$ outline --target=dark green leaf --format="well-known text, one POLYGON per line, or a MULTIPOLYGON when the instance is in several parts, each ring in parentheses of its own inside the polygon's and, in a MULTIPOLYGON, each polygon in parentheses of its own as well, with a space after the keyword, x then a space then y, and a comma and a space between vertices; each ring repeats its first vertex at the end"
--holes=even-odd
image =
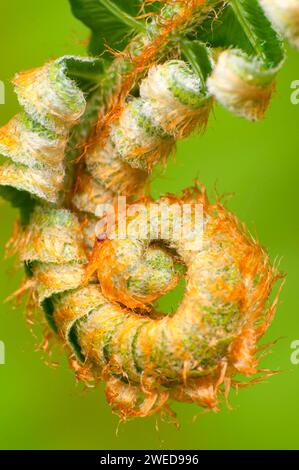
POLYGON ((100 78, 105 70, 105 60, 98 58, 85 57, 69 56, 65 56, 55 62, 59 63, 63 63, 66 68, 66 73, 68 77, 76 81, 77 84, 82 90, 87 92, 94 87, 94 85, 98 83, 100 78))
POLYGON ((182 40, 182 52, 187 62, 189 62, 195 73, 199 75, 202 80, 203 85, 205 83, 212 70, 212 66, 207 48, 205 44, 197 40, 190 41, 188 40, 182 40))
POLYGON ((238 20, 252 45, 256 55, 260 57, 264 61, 266 66, 273 67, 280 65, 284 58, 284 51, 281 39, 273 28, 270 22, 266 17, 258 1, 259 0, 231 0, 231 5, 238 20))
POLYGON ((54 309, 53 302, 51 298, 46 298, 42 303, 42 307, 44 311, 45 317, 50 327, 54 333, 58 333, 58 329, 55 323, 54 316, 53 317, 54 309))
POLYGON ((26 225, 28 222, 32 211, 36 202, 36 200, 28 193, 24 191, 21 191, 9 186, 0 186, 0 197, 10 202, 13 207, 20 209, 20 218, 22 225, 26 225))
POLYGON ((92 33, 89 49, 93 55, 98 55, 104 53, 107 58, 110 55, 105 52, 107 44, 112 49, 122 50, 128 42, 131 34, 138 30, 137 21, 134 28, 134 17, 138 15, 142 2, 139 0, 108 0, 70 0, 72 11, 75 16, 91 29, 92 33), (133 23, 129 20, 133 17, 133 23), (113 6, 116 8, 114 12, 113 6))
POLYGON ((236 17, 236 16, 231 7, 228 4, 226 7, 222 7, 217 10, 216 13, 211 14, 209 18, 200 26, 197 32, 197 38, 206 43, 210 46, 215 48, 219 47, 224 48, 228 48, 232 47, 239 48, 248 53, 252 53, 253 49, 245 33, 236 17))
POLYGON ((256 55, 263 59, 266 65, 270 67, 276 66, 280 64, 284 57, 284 53, 281 41, 278 35, 273 29, 269 21, 265 16, 257 0, 231 0, 230 4, 219 7, 198 29, 195 36, 212 47, 229 48, 238 48, 250 55, 256 55))

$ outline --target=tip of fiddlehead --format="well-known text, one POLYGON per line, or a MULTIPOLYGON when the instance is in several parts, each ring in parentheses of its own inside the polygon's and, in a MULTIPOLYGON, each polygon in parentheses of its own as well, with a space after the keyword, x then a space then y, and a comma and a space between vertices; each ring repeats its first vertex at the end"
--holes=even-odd
POLYGON ((277 72, 277 69, 266 69, 262 63, 257 59, 253 59, 248 57, 237 50, 227 50, 220 54, 211 76, 208 80, 208 86, 209 90, 217 99, 217 100, 231 111, 250 120, 259 120, 263 118, 268 107, 275 88, 274 78, 277 72))
POLYGON ((189 67, 184 61, 172 60, 160 65, 155 66, 150 69, 148 73, 148 77, 141 82, 140 89, 140 95, 145 99, 151 102, 155 112, 156 118, 164 128, 177 139, 185 138, 190 132, 196 128, 202 129, 207 123, 211 106, 211 100, 207 93, 201 80, 189 67))
MULTIPOLYGON (((67 56, 48 63, 41 67, 17 74, 13 81, 19 102, 24 108, 25 112, 18 115, 0 130, 0 152, 9 161, 0 166, 0 185, 14 188, 20 191, 26 191, 35 197, 51 203, 58 203, 62 193, 65 174, 64 157, 69 131, 85 111, 86 105, 84 94, 74 81, 68 77, 66 62, 78 60, 79 64, 82 59, 67 56)), ((88 63, 93 63, 91 59, 87 59, 88 63)))
POLYGON ((58 61, 50 62, 42 67, 34 69, 17 74, 13 81, 19 102, 25 109, 28 114, 33 116, 46 127, 58 133, 65 132, 69 126, 74 124, 84 112, 86 105, 84 95, 71 79, 67 78, 64 61, 58 61), (52 114, 52 118, 49 118, 49 114, 52 114))
POLYGON ((297 48, 299 48, 299 4, 298 0, 260 0, 261 5, 263 8, 266 14, 273 23, 290 42, 297 48))
POLYGON ((147 309, 149 304, 167 292, 175 287, 178 281, 178 274, 176 271, 173 258, 165 249, 153 245, 149 246, 147 242, 128 240, 121 243, 113 242, 109 240, 103 242, 99 251, 97 262, 99 267, 98 272, 98 276, 104 295, 112 301, 117 301, 129 308, 140 308, 147 309))

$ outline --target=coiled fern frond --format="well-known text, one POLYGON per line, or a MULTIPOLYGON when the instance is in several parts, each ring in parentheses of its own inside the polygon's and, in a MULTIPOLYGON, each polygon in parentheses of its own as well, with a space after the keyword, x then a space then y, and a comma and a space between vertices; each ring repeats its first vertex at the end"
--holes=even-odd
MULTIPOLYGON (((219 397, 237 384, 236 373, 248 377, 259 372, 258 342, 270 324, 275 312, 277 299, 271 304, 268 299, 280 273, 270 263, 268 255, 221 203, 210 204, 203 186, 187 189, 181 198, 168 194, 156 202, 156 216, 149 211, 153 201, 144 193, 148 177, 156 163, 166 162, 177 141, 206 126, 215 99, 236 114, 251 120, 263 119, 275 87, 275 76, 283 65, 285 54, 281 34, 298 46, 299 1, 233 0, 229 1, 203 0, 149 2, 120 0, 70 0, 73 11, 92 31, 88 58, 67 56, 48 63, 40 68, 18 74, 14 80, 16 93, 23 111, 0 130, 0 151, 5 160, 0 167, 1 194, 21 209, 21 225, 12 245, 31 280, 31 296, 38 307, 43 309, 51 328, 58 334, 71 355, 71 362, 80 380, 107 381, 107 398, 112 407, 121 417, 144 416, 166 409, 169 398, 193 403, 212 409, 218 409, 219 397), (172 210, 182 211, 184 205, 203 207, 203 230, 201 243, 191 250, 186 239, 176 239, 172 231, 167 239, 163 234, 163 218, 158 208, 172 210), (145 211, 138 215, 131 213, 125 227, 144 226, 145 238, 127 236, 122 240, 114 236, 120 227, 120 219, 109 232, 106 219, 98 208, 116 205, 119 195, 126 196, 129 213, 137 199, 144 204, 145 211), (186 281, 185 295, 174 316, 167 315, 156 308, 155 301, 175 287, 182 277, 186 281), (153 222, 158 231, 153 235, 148 229, 153 222)), ((184 219, 179 228, 199 222, 191 217, 191 222, 184 219)))

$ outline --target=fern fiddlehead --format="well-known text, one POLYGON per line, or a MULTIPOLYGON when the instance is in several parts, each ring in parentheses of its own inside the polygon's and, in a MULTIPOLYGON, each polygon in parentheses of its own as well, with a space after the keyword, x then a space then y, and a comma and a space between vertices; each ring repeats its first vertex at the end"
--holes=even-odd
POLYGON ((20 190, 24 190, 52 203, 58 202, 58 194, 63 189, 64 166, 64 150, 67 140, 69 128, 78 120, 85 110, 85 100, 82 91, 74 86, 65 73, 65 62, 59 60, 38 69, 17 75, 14 81, 16 91, 20 103, 24 108, 25 112, 15 117, 6 127, 1 130, 0 139, 0 152, 11 161, 1 166, 1 185, 6 185, 14 187, 20 190))
POLYGON ((298 0, 284 0, 286 1, 278 0, 260 0, 261 5, 269 18, 273 23, 281 32, 285 36, 286 36, 291 43, 299 49, 299 4, 298 0))
POLYGON ((208 82, 209 89, 223 105, 235 113, 252 120, 260 119, 264 116, 274 90, 274 79, 283 62, 284 56, 281 42, 277 34, 272 28, 268 19, 264 16, 258 0, 231 0, 230 5, 235 15, 249 40, 252 50, 250 54, 238 49, 232 49, 221 52, 217 60, 217 64, 208 82))
MULTIPOLYGON (((71 0, 73 11, 93 29, 91 49, 99 47, 103 33, 97 30, 96 16, 91 16, 88 8, 95 8, 104 27, 103 13, 114 16, 133 37, 122 54, 111 61, 106 52, 103 60, 65 57, 36 70, 17 76, 15 84, 19 100, 25 111, 0 131, 0 151, 10 161, 0 167, 0 181, 4 195, 28 212, 14 246, 33 281, 36 303, 43 306, 49 322, 77 358, 73 363, 80 377, 107 381, 107 400, 122 417, 143 416, 165 409, 169 398, 196 403, 203 407, 217 409, 219 396, 238 383, 234 376, 239 373, 249 376, 258 372, 257 343, 271 322, 276 305, 267 303, 272 288, 279 275, 262 248, 248 236, 235 217, 219 203, 210 204, 203 189, 187 190, 181 198, 168 195, 158 201, 158 207, 165 207, 202 204, 204 227, 202 246, 190 251, 185 240, 168 239, 146 232, 145 239, 114 240, 113 233, 98 233, 104 241, 97 241, 95 227, 99 220, 97 209, 100 204, 113 203, 119 194, 127 196, 129 202, 142 193, 149 173, 154 165, 168 156, 176 141, 205 126, 214 97, 235 113, 253 120, 263 117, 274 89, 274 78, 285 58, 281 40, 256 0, 245 0, 228 2, 203 0, 162 2, 161 8, 145 23, 129 15, 137 13, 132 6, 125 12, 112 2, 71 0), (162 314, 152 303, 174 287, 182 276, 186 279, 185 296, 174 315, 162 314), (84 163, 74 173, 71 154, 79 154, 84 146, 84 163), (184 275, 176 268, 178 262, 184 267, 184 275), (89 87, 91 78, 96 87, 89 87)), ((289 36, 296 37, 296 29, 288 23, 279 24, 267 2, 260 0, 269 18, 289 36)), ((151 200, 144 198, 146 212, 129 220, 147 228, 152 217, 148 211, 151 200)))
MULTIPOLYGON (((211 205, 203 192, 196 190, 175 201, 179 204, 188 203, 202 203, 204 207, 204 223, 205 227, 203 244, 197 251, 191 250, 185 240, 167 239, 167 246, 175 250, 181 261, 187 267, 185 296, 176 313, 172 316, 153 311, 150 303, 171 288, 176 281, 176 273, 171 259, 159 244, 158 250, 153 244, 150 233, 146 234, 145 240, 108 240, 103 243, 91 266, 91 273, 97 269, 101 292, 94 283, 56 298, 53 317, 62 337, 73 346, 86 367, 97 377, 107 381, 107 398, 122 417, 143 416, 156 412, 172 397, 184 401, 194 402, 204 407, 217 408, 219 388, 224 380, 228 384, 236 372, 249 375, 257 371, 256 343, 267 327, 274 310, 274 305, 266 306, 269 293, 277 277, 276 270, 270 266, 268 257, 258 244, 247 236, 234 217, 219 204, 211 205), (135 308, 146 309, 141 316, 135 308)), ((148 226, 150 211, 129 220, 148 226)), ((163 198, 160 203, 171 207, 175 199, 163 198)))

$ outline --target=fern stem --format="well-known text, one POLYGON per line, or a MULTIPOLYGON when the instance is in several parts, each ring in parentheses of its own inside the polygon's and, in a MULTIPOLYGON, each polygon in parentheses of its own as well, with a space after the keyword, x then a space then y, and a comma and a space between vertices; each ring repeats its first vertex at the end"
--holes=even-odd
POLYGON ((121 9, 114 3, 109 0, 98 0, 102 5, 125 24, 134 29, 141 32, 145 32, 146 28, 144 24, 138 21, 133 17, 121 9))

